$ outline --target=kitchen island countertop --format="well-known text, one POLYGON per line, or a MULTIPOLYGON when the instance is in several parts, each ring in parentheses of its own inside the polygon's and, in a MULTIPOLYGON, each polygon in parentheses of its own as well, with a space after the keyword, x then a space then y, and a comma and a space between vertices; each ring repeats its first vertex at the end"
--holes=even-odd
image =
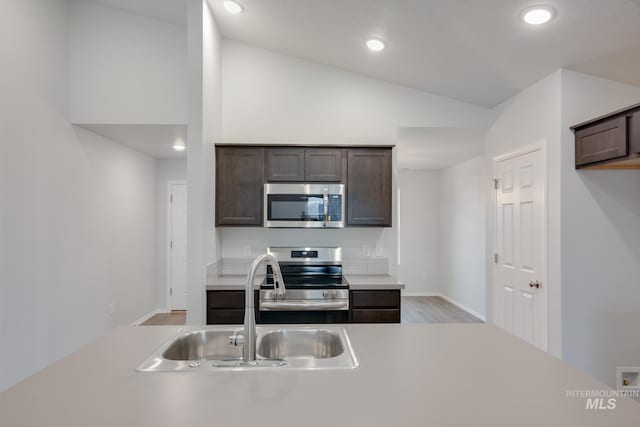
POLYGON ((119 426, 151 427, 200 426, 214 425, 227 427, 260 425, 266 427, 333 426, 495 426, 521 427, 558 426, 631 426, 640 423, 640 404, 627 398, 617 398, 615 409, 586 409, 587 398, 566 396, 572 391, 609 390, 606 386, 493 326, 481 324, 411 324, 407 325, 345 325, 360 365, 352 370, 273 370, 166 373, 138 373, 134 369, 180 329, 168 326, 120 327, 103 338, 62 359, 0 395, 0 426, 94 427, 119 426))

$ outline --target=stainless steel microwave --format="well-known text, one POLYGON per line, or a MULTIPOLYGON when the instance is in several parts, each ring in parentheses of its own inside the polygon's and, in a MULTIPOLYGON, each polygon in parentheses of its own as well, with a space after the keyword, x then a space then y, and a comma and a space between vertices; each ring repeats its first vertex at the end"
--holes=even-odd
POLYGON ((286 184, 271 183, 264 186, 264 227, 278 228, 343 228, 345 223, 344 219, 345 215, 344 184, 318 184, 314 183, 286 184))

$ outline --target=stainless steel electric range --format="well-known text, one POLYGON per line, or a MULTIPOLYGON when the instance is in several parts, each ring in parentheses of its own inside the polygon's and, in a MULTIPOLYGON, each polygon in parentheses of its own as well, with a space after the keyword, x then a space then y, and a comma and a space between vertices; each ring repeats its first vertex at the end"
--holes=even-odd
POLYGON ((346 323, 349 319, 349 287, 343 276, 342 259, 342 249, 333 247, 302 248, 296 247, 269 247, 268 252, 277 258, 283 277, 286 289, 286 298, 279 298, 274 291, 272 269, 267 266, 267 278, 261 287, 259 299, 259 323, 346 323))

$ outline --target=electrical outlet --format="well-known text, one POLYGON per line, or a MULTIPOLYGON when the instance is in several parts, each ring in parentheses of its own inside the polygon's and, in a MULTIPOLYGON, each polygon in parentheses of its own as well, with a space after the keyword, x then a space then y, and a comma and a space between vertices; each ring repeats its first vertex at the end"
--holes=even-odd
POLYGON ((109 315, 112 316, 114 314, 115 310, 115 305, 112 303, 108 305, 108 307, 109 315))
POLYGON ((616 378, 617 388, 620 390, 629 389, 633 389, 640 390, 640 367, 616 367, 616 374, 617 372, 616 378))
POLYGON ((380 246, 379 246, 377 247, 376 248, 376 256, 379 257, 384 257, 384 252, 385 254, 384 247, 380 246))
POLYGON ((369 247, 367 245, 363 244, 362 249, 362 253, 363 257, 370 257, 371 253, 371 251, 369 247))

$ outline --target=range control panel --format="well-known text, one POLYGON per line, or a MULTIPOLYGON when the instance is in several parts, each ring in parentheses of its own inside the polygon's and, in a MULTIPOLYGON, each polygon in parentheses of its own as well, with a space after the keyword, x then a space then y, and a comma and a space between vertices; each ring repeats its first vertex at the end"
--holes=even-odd
POLYGON ((318 258, 318 251, 314 250, 295 250, 291 251, 291 257, 292 259, 299 258, 318 258))

